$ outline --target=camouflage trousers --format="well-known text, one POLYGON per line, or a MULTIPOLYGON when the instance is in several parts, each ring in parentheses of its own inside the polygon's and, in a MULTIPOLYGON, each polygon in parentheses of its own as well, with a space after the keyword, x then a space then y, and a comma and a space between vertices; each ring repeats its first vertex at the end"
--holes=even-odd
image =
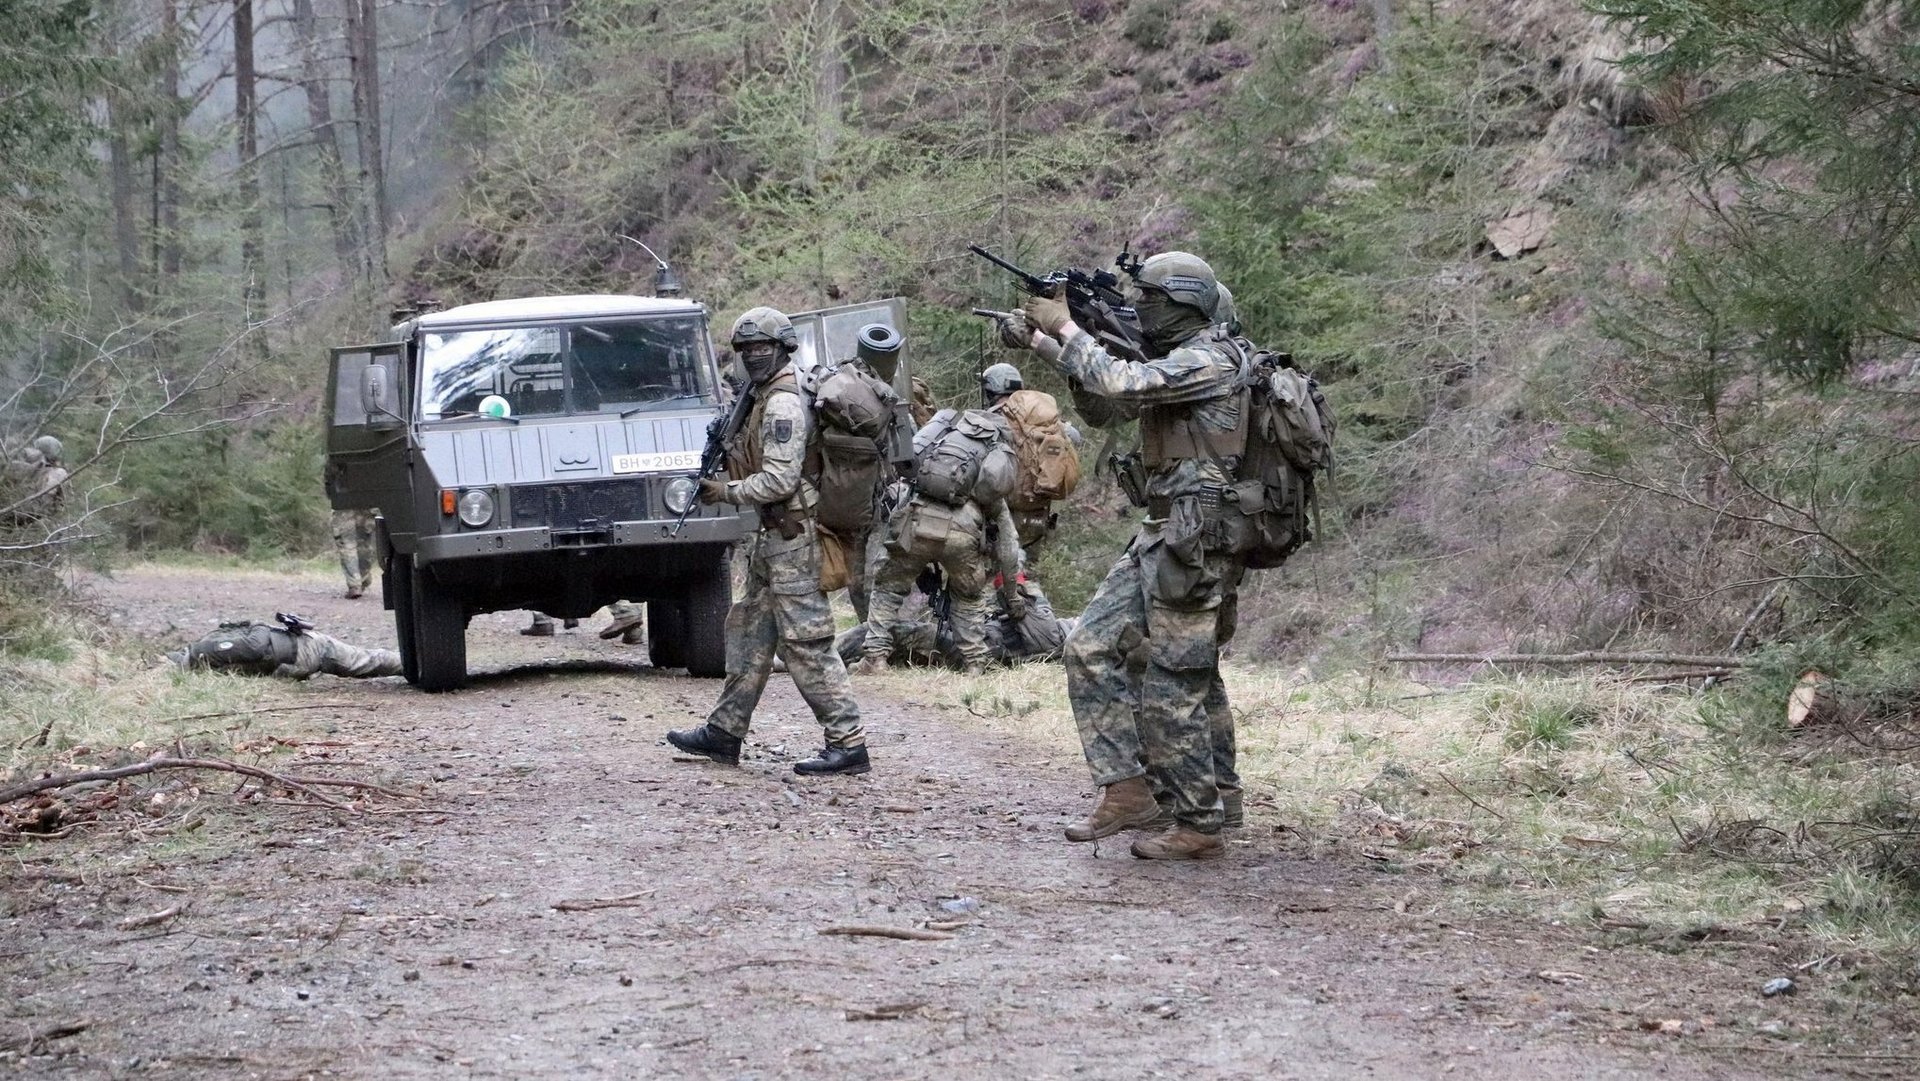
POLYGON ((1218 669, 1222 605, 1235 596, 1242 569, 1225 555, 1170 550, 1158 522, 1148 522, 1110 570, 1066 641, 1064 656, 1070 701, 1094 782, 1104 786, 1144 774, 1167 800, 1180 824, 1203 833, 1218 833, 1223 822, 1219 773, 1215 766, 1216 717, 1231 731, 1231 719, 1218 669), (1127 655, 1144 641, 1146 658, 1136 680, 1127 655))
POLYGON ((819 556, 811 521, 791 541, 768 529, 753 534, 741 543, 746 556, 745 582, 726 619, 726 674, 719 700, 708 717, 708 723, 732 736, 745 738, 778 652, 800 693, 824 728, 827 745, 850 748, 864 745, 864 734, 844 663, 833 649, 834 626, 828 599, 819 587, 819 556))
POLYGON ((331 515, 332 538, 349 591, 358 594, 370 587, 375 568, 374 515, 368 510, 336 510, 331 515))
POLYGON ((871 528, 846 539, 850 579, 847 588, 849 599, 859 620, 864 623, 870 615, 870 585, 874 575, 886 557, 883 540, 883 531, 871 528))
POLYGON ((403 675, 402 662, 398 652, 381 649, 363 649, 322 633, 307 631, 293 636, 294 659, 279 666, 274 674, 303 680, 317 673, 356 678, 403 675))
MULTIPOLYGON (((953 649, 965 667, 984 666, 993 659, 984 631, 989 605, 986 594, 991 562, 978 532, 958 527, 926 531, 914 528, 911 515, 926 513, 917 503, 886 547, 886 559, 875 572, 863 652, 885 658, 894 651, 893 630, 900 608, 919 575, 928 564, 937 564, 945 571, 953 649)), ((930 512, 944 521, 940 508, 930 512)))

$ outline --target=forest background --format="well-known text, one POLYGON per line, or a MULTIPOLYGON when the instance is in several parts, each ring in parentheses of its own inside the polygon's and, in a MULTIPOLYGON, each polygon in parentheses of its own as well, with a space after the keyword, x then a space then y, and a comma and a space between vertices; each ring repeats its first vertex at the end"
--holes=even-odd
MULTIPOLYGON (((555 0, 0 0, 0 330, 0 451, 48 430, 65 440, 74 477, 64 514, 0 536, 0 651, 10 664, 57 663, 72 652, 55 567, 151 550, 313 556, 328 546, 318 418, 327 347, 380 336, 395 305, 590 291, 646 292, 652 264, 618 233, 663 251, 718 318, 761 301, 796 309, 897 293, 910 299, 912 358, 945 405, 971 400, 979 367, 1002 358, 968 307, 1014 302, 1007 278, 964 252, 976 240, 1033 267, 1108 264, 1119 249, 1199 251, 1234 289, 1249 333, 1316 371, 1340 415, 1340 466, 1313 546, 1249 586, 1237 651, 1310 675, 1361 672, 1369 695, 1390 651, 1739 653, 1751 661, 1730 689, 1689 700, 1687 723, 1727 761, 1792 753, 1777 708, 1799 673, 1815 668, 1849 685, 1847 729, 1866 750, 1819 766, 1853 801, 1830 813, 1873 834, 1797 841, 1793 860, 1818 863, 1830 902, 1888 929, 1920 898, 1910 747, 1920 576, 1916 459, 1920 62, 1915 3, 1826 0, 1070 0, 555 0)), ((1133 519, 1103 476, 1079 493, 1040 571, 1062 608, 1078 608, 1133 519)), ((1604 694, 1528 685, 1485 706, 1504 752, 1566 749, 1616 721, 1604 694)), ((1676 847, 1725 845, 1719 811, 1676 847)), ((1016 358, 1034 386, 1060 388, 1032 358, 1016 358)), ((1543 790, 1490 766, 1517 799, 1543 790)))

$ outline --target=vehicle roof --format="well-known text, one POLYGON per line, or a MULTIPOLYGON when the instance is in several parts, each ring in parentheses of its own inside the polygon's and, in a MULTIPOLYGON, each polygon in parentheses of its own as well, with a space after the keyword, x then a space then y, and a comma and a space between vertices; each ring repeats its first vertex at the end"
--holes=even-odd
POLYGON ((626 295, 585 294, 498 300, 465 305, 416 316, 414 326, 424 328, 475 324, 670 314, 694 314, 705 310, 696 302, 683 298, 646 297, 626 295))

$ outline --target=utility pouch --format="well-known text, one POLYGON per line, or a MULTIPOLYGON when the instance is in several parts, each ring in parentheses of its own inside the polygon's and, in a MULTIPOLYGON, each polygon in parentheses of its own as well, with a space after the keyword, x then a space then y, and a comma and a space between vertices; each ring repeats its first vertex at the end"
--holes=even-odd
POLYGON ((1119 486, 1132 505, 1137 508, 1144 508, 1148 506, 1147 490, 1148 478, 1141 456, 1137 451, 1124 454, 1113 454, 1109 456, 1108 463, 1119 486))
POLYGON ((792 540, 800 536, 804 529, 802 521, 784 504, 763 505, 760 509, 760 515, 763 525, 774 528, 784 540, 792 540))

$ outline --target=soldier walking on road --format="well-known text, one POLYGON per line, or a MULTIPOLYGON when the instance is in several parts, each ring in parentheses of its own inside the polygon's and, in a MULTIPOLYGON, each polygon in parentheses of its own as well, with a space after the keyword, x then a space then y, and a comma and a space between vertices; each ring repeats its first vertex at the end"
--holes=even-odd
POLYGON ((375 563, 374 529, 375 525, 373 512, 364 509, 334 510, 331 516, 332 535, 334 544, 346 582, 345 598, 358 599, 371 586, 375 563))
POLYGON ((790 362, 799 338, 785 314, 762 306, 743 314, 733 326, 730 343, 745 367, 756 398, 746 423, 729 448, 729 480, 702 479, 700 497, 703 503, 726 503, 755 508, 757 525, 738 546, 746 560, 745 590, 730 608, 726 622, 726 675, 719 700, 703 726, 668 732, 667 739, 676 748, 726 764, 738 764, 742 742, 769 675, 776 650, 782 655, 795 683, 825 730, 825 747, 817 757, 794 764, 800 774, 856 774, 869 772, 869 755, 844 664, 833 648, 834 625, 828 598, 820 588, 820 557, 813 519, 817 491, 803 473, 814 422, 790 362))
POLYGON ((1170 799, 1176 824, 1171 831, 1134 842, 1134 856, 1155 859, 1200 859, 1221 856, 1223 813, 1205 702, 1218 676, 1220 608, 1236 594, 1243 567, 1230 551, 1219 513, 1235 462, 1234 437, 1244 437, 1240 355, 1211 332, 1218 288, 1211 267, 1195 256, 1174 251, 1147 260, 1136 277, 1136 307, 1149 356, 1144 364, 1118 360, 1072 320, 1064 301, 1038 297, 1025 304, 1024 318, 1002 326, 1007 344, 1038 349, 1089 394, 1139 409, 1145 455, 1147 516, 1127 550, 1110 570, 1067 641, 1065 656, 1069 694, 1087 758, 1103 797, 1088 819, 1067 831, 1070 839, 1089 840, 1152 824, 1159 811, 1135 751, 1105 734, 1135 730, 1133 696, 1122 640, 1146 639, 1149 657, 1138 687, 1138 730, 1149 768, 1170 799))

